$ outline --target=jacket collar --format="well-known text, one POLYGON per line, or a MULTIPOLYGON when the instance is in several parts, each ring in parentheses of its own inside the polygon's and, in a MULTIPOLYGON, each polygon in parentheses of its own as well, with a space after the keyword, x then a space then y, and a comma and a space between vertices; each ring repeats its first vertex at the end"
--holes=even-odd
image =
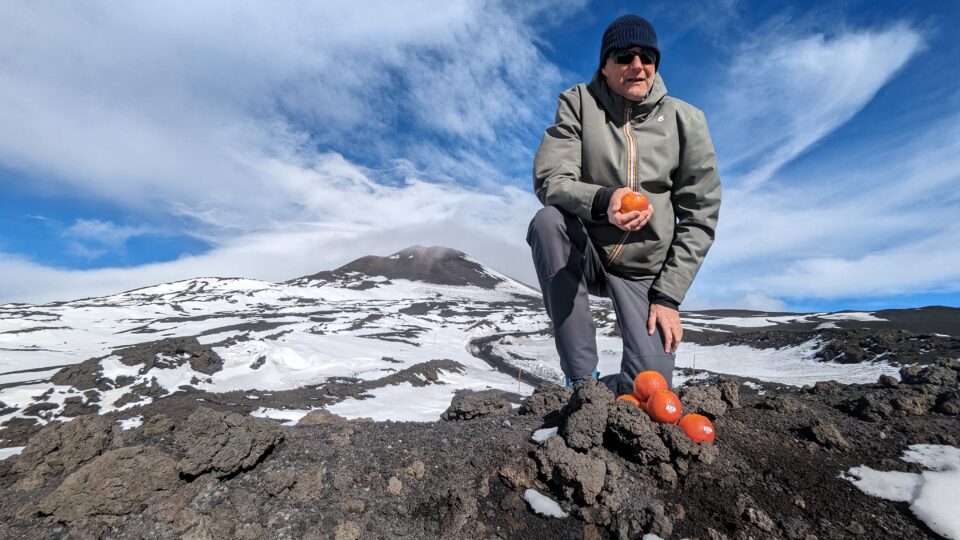
POLYGON ((609 88, 602 73, 598 70, 588 85, 588 89, 600 103, 611 117, 619 123, 624 117, 625 108, 631 107, 630 118, 640 117, 645 119, 667 94, 667 89, 659 73, 656 73, 653 86, 645 99, 640 102, 633 102, 614 92, 609 88))

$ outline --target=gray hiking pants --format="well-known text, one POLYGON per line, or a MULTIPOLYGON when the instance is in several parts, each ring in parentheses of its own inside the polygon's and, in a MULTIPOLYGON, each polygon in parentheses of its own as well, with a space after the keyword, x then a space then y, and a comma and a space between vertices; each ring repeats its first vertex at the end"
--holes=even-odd
POLYGON ((631 281, 607 272, 581 221, 576 217, 553 206, 546 206, 537 212, 528 229, 527 241, 530 246, 547 312, 554 326, 555 340, 563 372, 568 379, 589 377, 598 364, 595 326, 590 309, 588 294, 611 298, 623 340, 621 373, 602 377, 602 381, 617 394, 631 393, 635 375, 640 371, 653 370, 660 372, 672 387, 672 373, 675 362, 674 356, 665 352, 664 342, 658 327, 652 336, 647 333, 649 306, 648 294, 652 281, 631 281))

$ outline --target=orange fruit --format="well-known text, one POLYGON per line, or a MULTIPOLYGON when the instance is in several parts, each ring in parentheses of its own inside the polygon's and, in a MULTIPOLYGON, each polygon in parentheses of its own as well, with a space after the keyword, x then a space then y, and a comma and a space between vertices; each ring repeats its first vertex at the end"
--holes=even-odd
POLYGON ((664 377, 658 371, 647 370, 637 374, 634 380, 634 394, 640 402, 645 404, 651 395, 660 390, 668 390, 669 388, 664 377))
POLYGON ((621 205, 619 209, 619 213, 627 213, 635 211, 645 211, 649 206, 649 202, 644 194, 636 192, 632 192, 625 195, 621 200, 621 205))
POLYGON ((640 402, 637 398, 632 395, 628 394, 622 394, 615 399, 618 401, 626 401, 631 403, 639 407, 640 407, 640 402))
POLYGON ((713 443, 715 438, 715 429, 711 421, 705 416, 698 414, 687 414, 680 419, 679 425, 690 439, 697 443, 701 443, 705 441, 713 443))
POLYGON ((676 394, 669 390, 660 390, 650 396, 647 402, 647 414, 654 420, 661 423, 676 424, 680 419, 682 415, 682 408, 681 403, 676 394))

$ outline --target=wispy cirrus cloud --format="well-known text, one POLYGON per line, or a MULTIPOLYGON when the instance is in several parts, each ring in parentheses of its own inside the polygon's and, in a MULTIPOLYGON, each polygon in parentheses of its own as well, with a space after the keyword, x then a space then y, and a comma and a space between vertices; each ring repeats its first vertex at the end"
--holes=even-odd
POLYGON ((926 134, 914 136, 889 153, 887 140, 881 138, 858 155, 844 155, 827 163, 811 178, 793 178, 769 183, 754 191, 733 191, 724 202, 716 242, 693 292, 694 301, 706 306, 744 304, 747 298, 765 298, 767 309, 782 309, 787 301, 856 298, 886 298, 904 294, 960 292, 960 233, 955 216, 960 215, 960 112, 923 127, 926 134))
POLYGON ((780 168, 847 122, 862 109, 882 87, 893 82, 898 73, 923 46, 924 40, 920 32, 908 24, 900 23, 882 30, 848 30, 829 35, 821 33, 798 34, 789 21, 782 21, 741 45, 735 55, 717 102, 717 113, 712 121, 725 156, 726 169, 738 189, 751 190, 765 183, 780 168))
POLYGON ((132 226, 116 224, 110 221, 95 219, 78 219, 71 225, 63 230, 63 236, 69 241, 68 249, 82 258, 92 260, 111 252, 123 251, 126 242, 132 238, 148 234, 155 234, 159 232, 155 227, 142 225, 132 226))

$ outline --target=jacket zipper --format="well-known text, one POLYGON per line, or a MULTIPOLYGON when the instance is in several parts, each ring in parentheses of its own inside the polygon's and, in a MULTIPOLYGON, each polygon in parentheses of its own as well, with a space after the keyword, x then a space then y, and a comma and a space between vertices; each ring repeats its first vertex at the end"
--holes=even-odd
MULTIPOLYGON (((636 191, 637 179, 637 151, 636 138, 630 117, 630 108, 629 104, 625 109, 625 119, 623 128, 625 136, 627 140, 627 179, 626 184, 632 191, 636 191)), ((611 253, 606 266, 609 267, 619 261, 623 254, 630 231, 625 231, 618 243, 611 253)))

